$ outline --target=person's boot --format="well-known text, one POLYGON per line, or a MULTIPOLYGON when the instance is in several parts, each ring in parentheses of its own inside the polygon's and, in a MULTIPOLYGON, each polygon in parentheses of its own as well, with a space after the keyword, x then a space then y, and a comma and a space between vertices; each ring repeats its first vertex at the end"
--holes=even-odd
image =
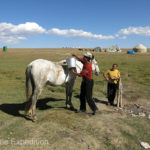
POLYGON ((92 115, 97 115, 95 114, 99 111, 96 109, 97 110, 93 111, 92 115))
POLYGON ((115 106, 113 101, 112 103, 111 101, 110 105, 113 106, 115 106))
POLYGON ((85 113, 87 111, 83 110, 77 110, 76 113, 85 113))
POLYGON ((106 103, 108 104, 106 105, 111 106, 111 103, 109 102, 106 103))

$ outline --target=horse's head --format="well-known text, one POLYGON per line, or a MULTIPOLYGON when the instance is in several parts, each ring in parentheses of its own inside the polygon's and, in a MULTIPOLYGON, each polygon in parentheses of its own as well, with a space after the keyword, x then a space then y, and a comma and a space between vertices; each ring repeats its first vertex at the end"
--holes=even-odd
MULTIPOLYGON (((98 75, 100 72, 100 68, 99 70, 98 64, 95 58, 94 57, 93 55, 91 60, 92 66, 92 72, 96 75, 98 75)), ((76 60, 76 69, 77 73, 80 73, 82 71, 83 65, 80 61, 76 60)))
POLYGON ((92 63, 92 70, 94 74, 95 72, 95 75, 98 75, 100 72, 100 70, 97 62, 93 54, 91 61, 92 63))

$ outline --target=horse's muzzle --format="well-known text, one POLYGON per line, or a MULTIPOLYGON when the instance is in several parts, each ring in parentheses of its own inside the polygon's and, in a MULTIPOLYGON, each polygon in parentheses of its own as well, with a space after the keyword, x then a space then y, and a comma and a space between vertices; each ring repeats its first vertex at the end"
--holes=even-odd
POLYGON ((95 76, 96 74, 98 76, 100 72, 95 72, 95 76))

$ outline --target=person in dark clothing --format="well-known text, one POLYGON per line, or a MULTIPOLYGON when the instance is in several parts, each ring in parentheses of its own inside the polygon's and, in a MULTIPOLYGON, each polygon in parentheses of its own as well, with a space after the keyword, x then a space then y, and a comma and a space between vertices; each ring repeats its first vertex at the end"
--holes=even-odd
POLYGON ((112 68, 109 70, 108 70, 104 73, 104 77, 108 83, 107 87, 107 91, 108 105, 112 105, 112 106, 114 105, 114 101, 116 94, 116 92, 118 88, 118 82, 120 78, 120 73, 118 69, 117 70, 118 65, 117 64, 113 64, 112 68))
POLYGON ((87 101, 89 106, 92 110, 93 111, 93 115, 97 115, 96 114, 98 110, 97 106, 96 106, 94 101, 92 97, 94 82, 92 76, 92 65, 91 60, 93 56, 91 53, 88 52, 84 54, 83 58, 76 55, 77 54, 73 54, 71 55, 75 57, 80 61, 81 61, 82 64, 83 62, 83 68, 81 72, 82 73, 77 73, 73 68, 72 71, 73 73, 81 77, 82 77, 82 81, 80 91, 80 110, 77 111, 77 113, 81 113, 86 112, 86 99, 87 101))

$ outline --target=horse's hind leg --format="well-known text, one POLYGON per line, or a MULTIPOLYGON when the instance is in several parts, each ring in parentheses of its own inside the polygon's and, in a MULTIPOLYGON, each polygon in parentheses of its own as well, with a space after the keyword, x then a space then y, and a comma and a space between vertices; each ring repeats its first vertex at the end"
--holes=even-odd
POLYGON ((32 105, 32 98, 31 98, 26 102, 25 111, 25 115, 30 116, 28 117, 32 116, 31 103, 32 105))
POLYGON ((32 116, 33 122, 37 121, 36 110, 36 106, 37 100, 42 90, 41 88, 36 88, 34 91, 32 98, 32 106, 31 104, 32 116))
POLYGON ((34 83, 30 72, 31 70, 30 69, 32 68, 27 68, 26 71, 26 100, 27 98, 25 109, 25 115, 30 115, 28 116, 32 115, 31 108, 32 100, 32 96, 34 87, 34 83))

